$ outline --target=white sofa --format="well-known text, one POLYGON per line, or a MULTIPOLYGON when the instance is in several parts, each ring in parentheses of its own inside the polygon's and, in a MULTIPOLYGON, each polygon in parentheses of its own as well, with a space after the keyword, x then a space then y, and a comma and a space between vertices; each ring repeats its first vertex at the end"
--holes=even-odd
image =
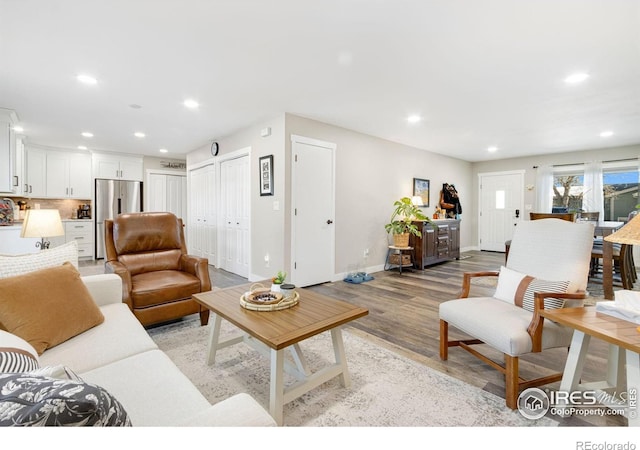
POLYGON ((66 366, 86 382, 101 386, 120 402, 128 414, 133 426, 274 426, 275 422, 263 407, 247 394, 238 394, 212 406, 190 381, 157 346, 121 299, 121 279, 113 274, 81 277, 105 318, 104 322, 56 346, 46 350, 39 358, 40 366, 66 366))

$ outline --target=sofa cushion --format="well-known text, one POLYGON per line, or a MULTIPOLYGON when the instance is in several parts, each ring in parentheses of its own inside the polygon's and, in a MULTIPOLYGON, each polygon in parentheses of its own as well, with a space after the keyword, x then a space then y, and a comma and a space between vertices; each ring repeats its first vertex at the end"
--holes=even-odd
MULTIPOLYGON (((482 341, 501 352, 515 357, 530 352, 532 347, 530 335, 526 332, 532 317, 531 312, 519 307, 491 297, 474 298, 453 300, 442 303, 439 308, 440 318, 456 328, 482 341), (485 320, 478 320, 478 318, 485 318, 485 320)), ((543 325, 542 348, 569 347, 574 330, 559 325, 549 320, 545 320, 543 325)))
POLYGON ((81 279, 79 271, 69 262, 65 262, 62 266, 43 269, 17 276, 0 279, 0 327, 22 338, 31 344, 40 355, 45 349, 53 347, 103 322, 104 318, 81 279))
POLYGON ((35 369, 39 367, 39 358, 35 349, 27 342, 23 339, 13 334, 0 329, 0 373, 7 373, 26 372, 35 369))
POLYGON ((132 313, 126 304, 117 303, 103 306, 100 309, 105 319, 103 323, 86 331, 80 335, 72 338, 63 343, 44 352, 40 357, 40 365, 51 365, 62 364, 72 368, 75 372, 80 373, 126 358, 132 355, 150 350, 157 349, 157 346, 132 313))
POLYGON ((194 294, 200 292, 201 288, 200 280, 191 273, 171 270, 160 270, 162 271, 147 272, 138 274, 132 277, 132 290, 131 297, 136 308, 140 308, 162 304, 173 301, 189 298, 194 294))
POLYGON ((175 365, 164 352, 157 350, 150 350, 80 374, 84 380, 104 387, 120 401, 128 413, 134 426, 173 426, 183 421, 185 417, 193 416, 210 407, 209 403, 193 384, 175 365))
POLYGON ((0 255, 0 278, 4 278, 28 273, 37 270, 52 267, 59 266, 66 262, 71 262, 77 269, 78 265, 78 245, 76 240, 50 249, 42 250, 37 253, 18 255, 0 255))
POLYGON ((131 422, 127 413, 119 401, 103 388, 77 379, 63 379, 27 373, 0 374, 0 426, 131 426, 131 422))
POLYGON ((183 417, 182 421, 176 424, 177 426, 194 427, 199 427, 210 426, 214 424, 219 427, 233 427, 244 426, 255 427, 276 426, 277 424, 273 418, 253 397, 246 393, 239 393, 223 400, 193 416, 183 417))

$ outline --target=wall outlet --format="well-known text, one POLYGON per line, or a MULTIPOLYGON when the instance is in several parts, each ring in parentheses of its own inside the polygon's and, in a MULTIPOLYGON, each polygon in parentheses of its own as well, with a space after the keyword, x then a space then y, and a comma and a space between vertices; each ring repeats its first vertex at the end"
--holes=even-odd
POLYGON ((367 258, 369 255, 369 249, 367 249, 369 248, 365 249, 363 254, 364 258, 367 258))
POLYGON ((269 267, 270 259, 269 253, 268 255, 267 253, 264 257, 265 267, 269 267))

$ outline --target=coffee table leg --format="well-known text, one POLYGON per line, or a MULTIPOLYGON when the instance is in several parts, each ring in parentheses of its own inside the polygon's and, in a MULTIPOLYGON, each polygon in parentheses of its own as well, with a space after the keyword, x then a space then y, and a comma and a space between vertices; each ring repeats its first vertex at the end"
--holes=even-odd
POLYGON ((214 321, 211 327, 210 338, 208 347, 207 358, 207 364, 210 365, 214 364, 216 354, 218 347, 220 331, 222 318, 217 314, 213 314, 214 321))
POLYGON ((270 395, 269 412, 279 426, 283 425, 284 386, 284 349, 278 350, 270 349, 271 359, 271 368, 270 381, 270 395))
POLYGON ((336 364, 340 366, 341 370, 340 377, 341 385, 344 387, 350 387, 351 383, 350 375, 348 370, 341 331, 341 327, 336 327, 331 330, 332 339, 336 364))

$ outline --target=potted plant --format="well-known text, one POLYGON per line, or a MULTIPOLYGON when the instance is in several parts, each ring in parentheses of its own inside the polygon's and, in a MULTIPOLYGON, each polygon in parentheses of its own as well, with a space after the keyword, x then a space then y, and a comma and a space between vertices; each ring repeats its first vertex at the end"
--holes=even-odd
POLYGON ((389 233, 393 235, 394 241, 394 245, 398 247, 407 247, 409 243, 409 237, 411 233, 419 237, 420 234, 417 226, 411 222, 416 221, 430 221, 428 217, 424 215, 418 206, 414 205, 409 197, 404 197, 393 203, 395 208, 391 216, 389 223, 385 225, 385 230, 389 233))
POLYGON ((271 291, 274 292, 280 292, 280 288, 286 279, 287 273, 282 271, 278 271, 276 276, 272 277, 271 281, 272 281, 271 291))

